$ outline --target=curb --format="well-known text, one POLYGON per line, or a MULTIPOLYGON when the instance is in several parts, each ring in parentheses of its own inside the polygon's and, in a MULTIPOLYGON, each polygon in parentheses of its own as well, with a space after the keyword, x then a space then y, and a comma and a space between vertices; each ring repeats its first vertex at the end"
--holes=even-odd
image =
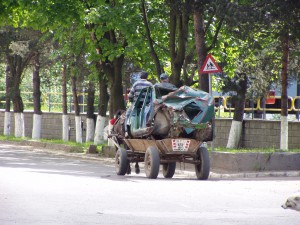
MULTIPOLYGON (((220 173, 210 172, 209 178, 212 179, 246 179, 257 178, 284 177, 299 177, 300 179, 300 171, 271 171, 269 172, 253 172, 233 173, 220 173)), ((181 171, 181 173, 188 177, 192 178, 196 178, 195 173, 188 171, 181 171)))
MULTIPOLYGON (((115 161, 114 158, 107 157, 96 154, 72 153, 70 149, 75 148, 72 146, 67 146, 58 144, 44 143, 39 142, 35 141, 23 141, 19 142, 11 141, 0 141, 0 143, 7 144, 22 146, 29 146, 31 151, 38 152, 42 152, 51 154, 56 155, 66 156, 79 159, 98 161, 105 162, 103 163, 113 165, 115 161)), ((209 178, 214 179, 229 179, 256 178, 279 177, 300 177, 300 171, 274 171, 252 172, 254 171, 231 173, 225 172, 223 173, 218 171, 218 172, 211 171, 209 177, 209 178)), ((177 166, 176 175, 182 176, 190 178, 196 178, 195 172, 190 167, 186 168, 185 166, 177 166)))
MULTIPOLYGON (((256 178, 279 177, 299 177, 300 179, 300 171, 271 171, 267 172, 253 172, 231 173, 222 173, 210 172, 209 178, 212 179, 233 179, 252 178, 256 178)), ((59 152, 55 150, 45 149, 33 149, 33 151, 40 152, 44 152, 53 154, 58 155, 68 156, 73 158, 89 160, 98 161, 104 162, 113 166, 115 162, 114 158, 112 158, 102 157, 96 154, 91 154, 73 153, 69 153, 61 151, 59 152)), ((190 171, 177 167, 175 174, 179 176, 182 176, 190 178, 196 178, 195 172, 190 171)))

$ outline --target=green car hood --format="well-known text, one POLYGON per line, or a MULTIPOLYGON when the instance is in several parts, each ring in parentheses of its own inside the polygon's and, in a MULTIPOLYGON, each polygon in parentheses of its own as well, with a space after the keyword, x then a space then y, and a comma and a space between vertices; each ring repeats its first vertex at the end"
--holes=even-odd
MULTIPOLYGON (((214 114, 214 98, 208 93, 200 90, 196 90, 187 86, 184 86, 162 98, 162 103, 169 108, 170 108, 176 112, 186 111, 188 109, 185 107, 189 107, 194 111, 198 112, 196 116, 189 121, 192 125, 202 124, 207 122, 213 118, 214 114)), ((187 133, 191 132, 195 129, 191 128, 185 128, 187 133)))

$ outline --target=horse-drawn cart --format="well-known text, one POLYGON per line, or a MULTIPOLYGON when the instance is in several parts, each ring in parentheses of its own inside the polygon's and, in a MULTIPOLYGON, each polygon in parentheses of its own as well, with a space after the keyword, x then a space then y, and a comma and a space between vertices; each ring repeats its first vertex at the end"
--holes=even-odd
POLYGON ((146 97, 143 103, 136 101, 132 111, 126 121, 125 113, 121 113, 116 116, 109 138, 113 141, 117 149, 115 159, 115 164, 117 175, 124 175, 131 172, 131 163, 135 163, 135 172, 139 173, 139 163, 144 161, 144 170, 148 178, 157 178, 159 172, 161 164, 164 178, 172 178, 176 169, 176 163, 179 162, 194 164, 196 175, 198 179, 207 179, 210 171, 210 163, 208 151, 205 147, 202 147, 202 143, 213 139, 213 130, 212 121, 214 113, 213 97, 204 92, 185 87, 175 90, 160 89, 157 87, 149 87, 142 90, 146 93, 140 93, 146 97), (126 129, 128 133, 125 133, 126 129))

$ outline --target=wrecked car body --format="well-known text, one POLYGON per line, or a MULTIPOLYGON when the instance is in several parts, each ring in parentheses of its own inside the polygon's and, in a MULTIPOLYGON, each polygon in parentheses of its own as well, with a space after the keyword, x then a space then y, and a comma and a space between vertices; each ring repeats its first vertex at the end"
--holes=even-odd
MULTIPOLYGON (((173 177, 175 170, 176 162, 182 162, 195 164, 197 179, 207 179, 209 172, 209 159, 207 149, 201 146, 202 142, 212 141, 213 135, 214 101, 213 97, 205 92, 184 86, 178 89, 172 89, 164 88, 158 85, 154 85, 143 89, 134 104, 131 112, 126 121, 125 114, 118 113, 110 135, 118 150, 116 154, 116 171, 122 175, 126 174, 125 168, 120 172, 120 166, 122 154, 126 156, 127 161, 136 163, 144 161, 151 171, 154 160, 159 161, 154 166, 159 168, 159 164, 163 164, 168 177, 173 177), (147 159, 153 155, 159 155, 156 159, 147 159), (167 173, 170 169, 172 173, 167 173), (125 136, 125 129, 127 132, 125 136)), ((156 172, 152 175, 148 175, 146 171, 147 178, 156 178, 156 172)))
POLYGON ((195 90, 189 87, 184 86, 176 90, 162 88, 153 86, 144 89, 135 103, 135 106, 131 113, 127 124, 130 138, 149 138, 159 140, 165 138, 190 137, 200 141, 210 141, 212 138, 210 130, 212 130, 210 121, 214 114, 214 99, 207 93, 199 90, 195 90), (142 95, 145 95, 144 102, 139 101, 142 95))

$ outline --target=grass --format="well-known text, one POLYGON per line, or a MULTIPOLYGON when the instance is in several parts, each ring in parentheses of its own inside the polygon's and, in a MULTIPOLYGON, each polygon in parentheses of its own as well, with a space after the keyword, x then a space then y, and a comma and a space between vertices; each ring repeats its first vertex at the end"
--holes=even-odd
POLYGON ((0 140, 16 141, 31 140, 28 138, 19 138, 12 136, 6 136, 0 135, 0 140))
MULTIPOLYGON (((48 143, 59 144, 68 146, 75 147, 73 152, 83 153, 86 152, 90 145, 93 145, 93 142, 78 143, 73 141, 68 141, 66 142, 62 140, 58 139, 41 139, 37 142, 48 143)), ((0 141, 2 140, 20 142, 26 140, 24 141, 34 140, 26 137, 24 138, 19 138, 12 136, 8 136, 0 135, 0 141)), ((97 146, 97 151, 100 152, 103 146, 107 145, 105 142, 104 144, 98 145, 97 146)))
MULTIPOLYGON (((216 147, 215 146, 214 151, 219 152, 241 153, 257 152, 258 153, 268 153, 283 152, 287 152, 300 153, 300 149, 288 149, 288 151, 283 151, 279 149, 273 148, 248 148, 230 149, 223 147, 216 147)), ((90 145, 93 145, 93 142, 77 143, 73 141, 70 141, 66 142, 62 140, 58 139, 40 139, 39 142, 48 143, 59 144, 74 147, 78 147, 76 151, 77 152, 86 152, 90 145), (78 151, 81 147, 82 151, 78 151)), ((28 141, 33 139, 27 138, 17 138, 13 136, 6 136, 0 135, 0 141, 2 140, 15 141, 21 141, 26 140, 28 141)), ((105 144, 97 145, 97 151, 101 153, 102 146, 106 146, 107 144, 108 143, 103 143, 105 144)), ((209 143, 207 147, 210 152, 212 150, 210 145, 209 143)))

